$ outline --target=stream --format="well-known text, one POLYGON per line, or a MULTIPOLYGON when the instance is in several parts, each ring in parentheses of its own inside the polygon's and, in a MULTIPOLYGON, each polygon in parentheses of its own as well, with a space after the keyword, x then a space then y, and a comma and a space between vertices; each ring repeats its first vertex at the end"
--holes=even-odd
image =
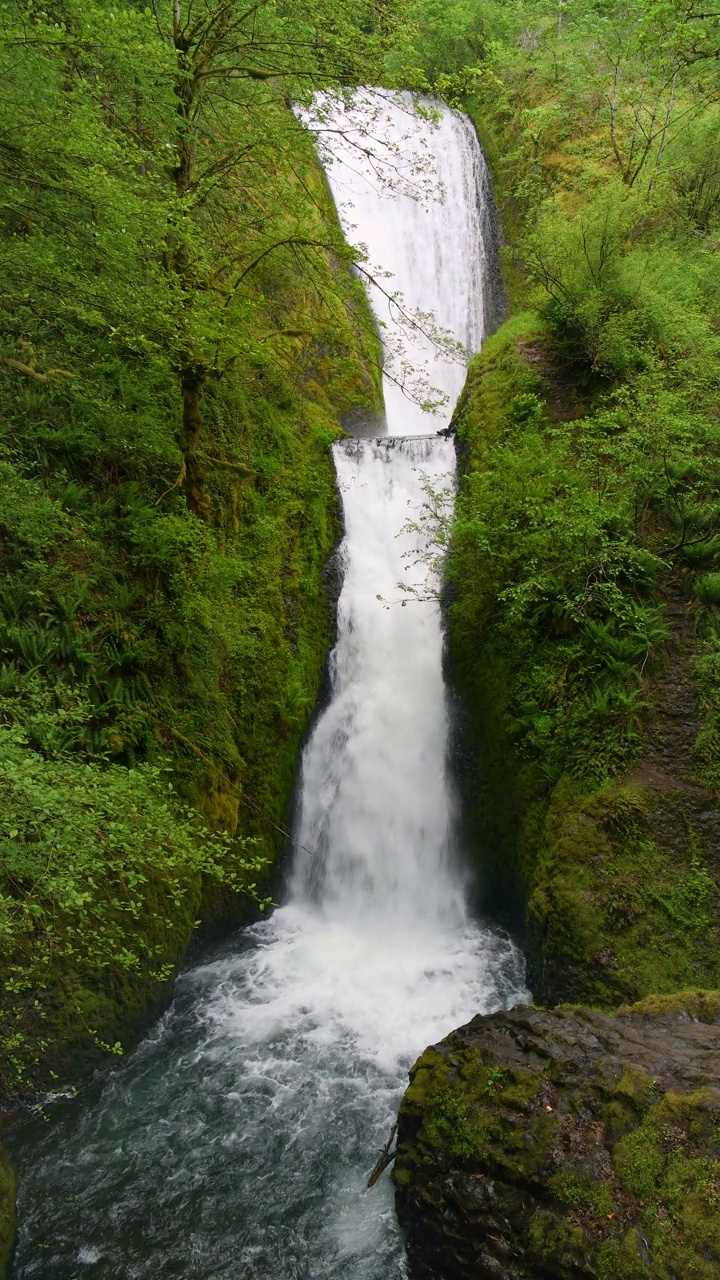
POLYGON ((466 904, 470 887, 457 839, 457 803, 447 765, 449 729, 437 576, 421 515, 428 491, 447 505, 453 500, 455 460, 453 441, 434 434, 448 422, 466 372, 459 348, 476 351, 491 320, 491 230, 484 159, 469 121, 444 107, 418 114, 401 95, 368 91, 342 106, 325 102, 311 121, 347 237, 366 246, 371 299, 387 348, 386 421, 377 431, 335 444, 334 456, 345 521, 336 647, 331 658, 331 697, 315 723, 303 756, 293 859, 281 904, 270 917, 235 934, 206 962, 180 975, 172 1006, 143 1043, 111 1076, 97 1081, 79 1101, 62 1098, 15 1133, 10 1149, 19 1174, 19 1238, 13 1280, 164 1280, 168 1277, 385 1280, 407 1275, 388 1173, 370 1193, 363 1188, 397 1113, 409 1068, 421 1050, 475 1014, 509 1006, 526 997, 522 956, 505 934, 473 918, 466 904), (438 388, 445 404, 433 417, 407 396, 438 388))

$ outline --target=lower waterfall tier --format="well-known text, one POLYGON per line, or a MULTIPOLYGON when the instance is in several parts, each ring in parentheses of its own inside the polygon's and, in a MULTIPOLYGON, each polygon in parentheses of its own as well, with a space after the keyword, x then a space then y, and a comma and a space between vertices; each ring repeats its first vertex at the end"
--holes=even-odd
POLYGON ((338 1280, 402 1280, 405 1254, 393 1211, 389 1177, 365 1195, 363 1187, 390 1130, 410 1064, 423 1045, 476 1010, 489 1010, 513 1001, 523 982, 518 953, 502 936, 470 926, 465 932, 356 926, 303 906, 288 906, 245 933, 239 943, 180 979, 172 1010, 138 1052, 94 1098, 56 1104, 51 1125, 39 1117, 13 1138, 20 1183, 20 1233, 14 1280, 158 1280, 191 1274, 205 1280, 328 1277, 338 1280))

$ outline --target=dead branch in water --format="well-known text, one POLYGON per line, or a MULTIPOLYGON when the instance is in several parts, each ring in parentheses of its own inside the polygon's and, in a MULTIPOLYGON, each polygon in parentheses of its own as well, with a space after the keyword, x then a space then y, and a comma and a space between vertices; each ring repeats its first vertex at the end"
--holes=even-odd
POLYGON ((397 1131, 397 1122, 395 1122, 390 1133, 388 1140, 384 1147, 380 1156, 367 1182, 366 1189, 373 1187, 389 1164, 394 1160, 397 1153, 397 1144, 392 1151, 390 1150, 397 1131))

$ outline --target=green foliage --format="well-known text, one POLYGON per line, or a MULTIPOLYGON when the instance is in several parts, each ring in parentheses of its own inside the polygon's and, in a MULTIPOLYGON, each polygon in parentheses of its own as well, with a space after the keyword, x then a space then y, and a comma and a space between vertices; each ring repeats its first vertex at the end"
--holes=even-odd
POLYGON ((647 709, 642 680, 662 668, 666 627, 653 594, 660 561, 657 550, 637 545, 638 512, 654 477, 650 461, 641 475, 608 464, 608 436, 617 450, 622 428, 610 411, 596 430, 583 421, 549 426, 540 377, 525 367, 518 347, 542 338, 542 330, 511 323, 490 342, 472 367, 458 430, 473 458, 458 505, 448 577, 460 587, 451 610, 451 634, 456 660, 465 673, 475 660, 478 644, 506 654, 512 675, 511 701, 506 704, 507 727, 522 751, 532 756, 552 781, 567 770, 584 782, 611 776, 634 758, 642 745, 647 709), (489 618, 493 629, 485 640, 489 618))
MULTIPOLYGON (((207 884, 214 881, 234 891, 257 895, 256 879, 265 863, 245 841, 210 832, 191 809, 181 803, 168 778, 170 766, 104 767, 65 755, 49 758, 29 749, 25 731, 0 727, 2 890, 0 894, 0 940, 3 957, 3 993, 0 1002, 0 1036, 3 1046, 3 1090, 9 1096, 33 1083, 33 1065, 44 1047, 43 1024, 48 1021, 48 1040, 52 1042, 52 1021, 59 990, 67 997, 70 1015, 86 1020, 78 1001, 76 986, 108 992, 128 980, 143 988, 164 982, 173 971, 179 943, 187 942, 207 884)), ((99 1042, 97 1027, 86 1025, 87 1033, 99 1042)))
POLYGON ((717 386, 720 345, 717 329, 720 301, 720 279, 712 245, 652 243, 642 229, 648 217, 647 204, 617 181, 589 194, 578 212, 570 217, 558 202, 547 202, 534 227, 524 238, 525 270, 541 285, 539 308, 548 321, 556 349, 582 382, 592 378, 614 383, 644 373, 647 379, 662 379, 661 365, 670 365, 675 378, 683 372, 703 383, 717 386))
POLYGON ((720 574, 716 573, 707 573, 698 578, 695 583, 695 592, 702 603, 708 606, 716 606, 720 601, 720 574))
POLYGON ((250 7, 209 0, 154 11, 67 0, 59 17, 34 6, 0 10, 0 59, 5 87, 0 262, 5 285, 0 322, 0 358, 13 373, 9 387, 24 385, 47 404, 49 421, 34 443, 47 466, 66 453, 122 470, 130 481, 150 463, 156 470, 156 495, 172 492, 172 466, 192 511, 207 520, 213 507, 207 472, 242 464, 242 458, 215 454, 207 432, 205 399, 242 360, 257 379, 288 383, 353 360, 359 384, 365 380, 349 336, 362 303, 362 288, 347 272, 353 256, 340 234, 322 178, 317 175, 309 135, 286 104, 316 88, 357 82, 361 52, 366 73, 381 37, 372 6, 364 0, 331 13, 325 1, 279 7, 267 0, 250 7))
POLYGON ((498 1067, 491 1067, 488 1072, 487 1080, 484 1089, 484 1095, 491 1099, 496 1097, 499 1091, 499 1087, 504 1077, 504 1072, 502 1068, 498 1067))
POLYGON ((374 326, 307 132, 287 105, 317 88, 351 84, 380 56, 389 23, 370 3, 241 6, 213 0, 152 7, 69 0, 58 6, 7 5, 0 8, 0 271, 0 733, 10 736, 15 784, 0 861, 0 896, 10 903, 0 967, 4 1088, 77 1067, 97 1043, 128 1039, 186 946, 197 917, 216 908, 230 915, 257 895, 255 859, 274 859, 280 843, 298 747, 315 702, 331 632, 322 571, 338 536, 331 448, 344 414, 378 405, 380 350, 374 326), (21 784, 49 814, 50 840, 21 809, 21 784), (243 867, 242 842, 253 839, 252 866, 243 867))
POLYGON ((720 115, 716 107, 686 129, 676 142, 669 148, 668 163, 670 174, 670 189, 675 192, 678 200, 678 215, 686 218, 692 228, 704 234, 715 233, 720 229, 720 115))
POLYGON ((433 88, 439 77, 458 73, 484 56, 486 26, 484 8, 470 0, 419 0, 408 6, 403 25, 386 58, 386 73, 394 81, 420 89, 433 88))

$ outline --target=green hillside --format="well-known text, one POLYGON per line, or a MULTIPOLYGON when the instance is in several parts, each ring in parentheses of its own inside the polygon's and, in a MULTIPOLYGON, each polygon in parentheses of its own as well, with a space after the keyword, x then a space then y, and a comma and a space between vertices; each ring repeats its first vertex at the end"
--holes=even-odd
POLYGON ((287 105, 315 88, 351 79, 372 62, 383 40, 370 6, 351 6, 329 25, 324 5, 239 7, 220 3, 149 8, 69 0, 56 6, 10 5, 0 11, 3 98, 0 146, 2 297, 0 304, 0 752, 2 756, 0 898, 0 1085, 5 1099, 67 1074, 128 1037, 159 1000, 198 919, 237 918, 257 898, 284 831, 298 748, 316 699, 332 625, 322 572, 339 536, 330 446, 346 413, 380 406, 378 339, 308 135, 287 105))

